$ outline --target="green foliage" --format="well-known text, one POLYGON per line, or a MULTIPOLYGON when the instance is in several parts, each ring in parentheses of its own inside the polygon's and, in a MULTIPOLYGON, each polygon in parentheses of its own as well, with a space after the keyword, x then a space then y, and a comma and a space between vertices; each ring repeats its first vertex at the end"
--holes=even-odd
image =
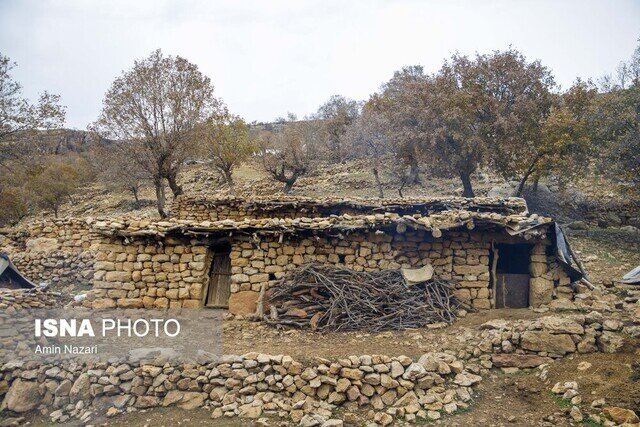
POLYGON ((81 184, 87 180, 90 175, 88 166, 83 159, 79 159, 63 160, 59 158, 50 158, 45 160, 39 165, 31 176, 26 184, 26 189, 30 194, 34 204, 40 208, 52 210, 57 218, 60 206, 72 196, 78 189, 81 184))
POLYGON ((587 426, 588 427, 603 427, 604 425, 605 424, 600 421, 597 421, 590 417, 583 421, 583 425, 587 426))
POLYGON ((0 190, 0 225, 5 224, 15 224, 28 213, 28 200, 23 190, 18 187, 6 187, 0 190))
POLYGON ((211 118, 207 121, 201 129, 202 138, 204 142, 203 147, 205 156, 211 160, 214 167, 226 181, 229 186, 231 191, 234 193, 233 170, 239 166, 257 151, 257 145, 249 138, 248 128, 244 120, 238 116, 232 115, 225 111, 224 113, 211 118))
POLYGON ((573 406, 570 399, 565 399, 557 395, 552 393, 551 398, 554 402, 557 405, 561 408, 570 408, 573 406))
POLYGON ((626 89, 618 89, 599 95, 596 99, 588 117, 591 137, 603 155, 599 157, 598 167, 601 172, 616 182, 620 184, 624 191, 636 197, 640 195, 640 84, 636 83, 626 89))

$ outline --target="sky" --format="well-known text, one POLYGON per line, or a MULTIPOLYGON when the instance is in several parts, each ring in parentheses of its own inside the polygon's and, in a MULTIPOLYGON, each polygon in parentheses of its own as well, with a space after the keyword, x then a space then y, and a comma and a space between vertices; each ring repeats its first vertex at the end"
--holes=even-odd
POLYGON ((515 47, 531 60, 538 59, 552 70, 558 83, 566 89, 577 77, 595 79, 614 70, 620 61, 630 58, 640 36, 640 0, 366 0, 4 0, 0 0, 0 52, 19 64, 12 76, 24 86, 24 95, 32 99, 45 90, 59 94, 67 108, 67 127, 84 129, 98 117, 104 95, 114 79, 140 59, 160 47, 165 54, 179 55, 198 65, 201 71, 211 78, 217 95, 223 99, 233 113, 241 115, 248 121, 268 121, 291 112, 301 117, 312 113, 333 94, 340 94, 352 99, 365 100, 403 66, 421 64, 428 73, 437 71, 445 58, 456 52, 470 55, 515 47))

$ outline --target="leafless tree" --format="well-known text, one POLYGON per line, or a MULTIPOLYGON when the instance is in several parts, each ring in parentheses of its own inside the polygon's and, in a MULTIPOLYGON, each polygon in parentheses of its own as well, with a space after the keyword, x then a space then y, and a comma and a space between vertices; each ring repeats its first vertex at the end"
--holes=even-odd
POLYGON ((22 97, 22 86, 11 78, 11 71, 17 66, 10 59, 0 53, 0 166, 8 159, 13 158, 32 147, 27 147, 22 143, 27 140, 27 133, 34 132, 39 130, 59 128, 64 124, 65 116, 65 107, 60 105, 60 97, 46 92, 41 94, 37 103, 33 104, 26 99, 22 97))
POLYGON ((375 102, 366 103, 361 114, 349 127, 343 137, 344 142, 343 146, 348 148, 352 152, 354 157, 356 157, 368 159, 372 173, 374 177, 380 198, 384 198, 384 191, 380 175, 380 170, 383 157, 391 153, 392 148, 388 141, 387 128, 387 123, 384 117, 375 108, 375 102))
POLYGON ((333 95, 327 102, 320 106, 316 114, 310 118, 318 120, 322 132, 321 136, 324 147, 323 153, 326 158, 333 162, 340 162, 344 161, 348 154, 342 144, 344 135, 351 124, 356 120, 359 115, 360 106, 358 102, 344 97, 340 95, 333 95))
POLYGON ((303 121, 293 122, 284 122, 272 131, 265 131, 260 133, 257 138, 260 149, 260 155, 264 169, 270 174, 272 178, 284 184, 283 191, 285 195, 289 193, 298 179, 310 172, 314 159, 311 153, 307 148, 305 136, 311 123, 303 121))

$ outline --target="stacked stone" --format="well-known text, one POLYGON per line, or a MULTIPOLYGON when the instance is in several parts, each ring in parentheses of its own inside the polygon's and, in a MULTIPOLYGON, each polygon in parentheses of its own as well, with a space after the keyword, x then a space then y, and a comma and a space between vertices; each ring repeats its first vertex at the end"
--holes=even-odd
POLYGON ((300 421, 305 417, 320 415, 326 421, 336 407, 368 406, 382 414, 376 417, 390 421, 396 416, 411 421, 417 418, 438 419, 442 413, 453 413, 459 408, 466 408, 472 396, 472 386, 482 378, 468 371, 462 361, 448 353, 427 353, 415 362, 406 356, 392 357, 377 355, 354 356, 336 361, 322 359, 316 364, 304 365, 287 356, 252 353, 243 356, 223 356, 220 361, 204 364, 189 364, 173 365, 160 359, 137 363, 99 363, 89 366, 69 364, 53 366, 11 361, 0 368, 0 391, 7 392, 2 407, 11 411, 21 413, 44 407, 55 411, 51 413, 53 420, 65 422, 73 415, 87 423, 99 409, 112 415, 131 406, 140 409, 174 405, 188 409, 207 405, 213 408, 213 417, 234 416, 257 418, 263 414, 280 416, 300 421))
POLYGON ((94 266, 93 289, 86 298, 85 305, 95 308, 111 308, 115 307, 130 308, 199 308, 209 262, 207 248, 196 243, 192 245, 176 244, 126 244, 117 240, 108 243, 104 242, 99 244, 94 266))
POLYGON ((11 314, 23 309, 33 309, 51 307, 61 308, 67 303, 71 301, 71 296, 60 293, 42 289, 0 289, 0 311, 4 314, 11 314))
POLYGON ((9 254, 14 265, 27 277, 35 283, 46 282, 51 284, 74 285, 88 285, 93 275, 93 260, 94 256, 92 245, 96 237, 92 232, 87 221, 71 218, 62 219, 37 221, 15 231, 9 236, 11 246, 0 248, 9 254))
POLYGON ((557 261, 555 255, 547 255, 547 246, 541 243, 538 243, 532 247, 531 260, 529 269, 531 277, 530 284, 529 302, 532 307, 538 307, 544 304, 550 303, 554 297, 556 298, 573 299, 574 291, 571 286, 571 280, 564 270, 557 261))
POLYGON ((288 196, 245 199, 232 197, 222 198, 210 198, 181 195, 174 200, 171 210, 175 218, 180 220, 211 221, 228 219, 235 220, 279 217, 279 218, 325 217, 331 215, 342 215, 346 214, 355 216, 369 213, 375 210, 399 213, 423 215, 427 212, 437 211, 425 205, 440 205, 441 209, 448 210, 457 209, 464 210, 470 207, 484 212, 501 212, 505 215, 516 213, 523 214, 528 210, 523 199, 507 199, 483 197, 473 199, 456 197, 445 199, 373 199, 360 199, 326 198, 318 199, 288 196))
POLYGON ((263 237, 258 246, 248 241, 233 245, 230 257, 232 265, 230 310, 234 314, 249 314, 253 312, 259 291, 272 286, 288 271, 310 262, 339 265, 358 271, 377 271, 385 269, 418 268, 431 263, 437 276, 458 282, 455 296, 479 309, 491 308, 491 296, 489 290, 489 243, 481 241, 481 236, 455 232, 449 233, 438 239, 423 231, 404 231, 403 233, 389 234, 377 232, 351 234, 340 238, 317 237, 296 239, 286 238, 282 242, 276 237, 263 237))
MULTIPOLYGON (((598 352, 613 353, 619 351, 624 345, 625 337, 620 333, 623 329, 623 322, 611 320, 603 320, 603 316, 599 312, 593 311, 585 315, 575 314, 563 317, 552 315, 529 321, 522 320, 512 321, 501 319, 492 320, 482 325, 479 340, 472 351, 476 356, 483 353, 492 354, 500 353, 511 354, 515 357, 502 360, 510 360, 514 363, 530 363, 526 360, 539 360, 539 364, 548 362, 548 359, 531 359, 527 357, 533 355, 548 358, 559 358, 571 353, 585 353, 598 352)), ((505 361, 501 366, 507 366, 505 361)))

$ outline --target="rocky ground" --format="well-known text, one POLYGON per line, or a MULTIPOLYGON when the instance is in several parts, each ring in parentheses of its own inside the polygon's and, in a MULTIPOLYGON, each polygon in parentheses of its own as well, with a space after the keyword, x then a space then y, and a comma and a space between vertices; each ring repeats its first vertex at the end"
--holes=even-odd
MULTIPOLYGON (((333 359, 366 354, 404 355, 416 360, 425 353, 448 350, 482 366, 478 371, 484 377, 476 386, 473 398, 468 407, 463 406, 437 419, 417 418, 411 421, 397 416, 394 422, 399 425, 490 426, 591 426, 632 424, 638 422, 628 410, 640 415, 640 301, 640 287, 622 286, 615 283, 625 273, 640 264, 640 233, 615 223, 581 224, 576 203, 550 203, 545 199, 530 203, 531 209, 553 214, 567 224, 570 241, 583 261, 592 281, 599 286, 599 291, 568 306, 556 306, 546 310, 494 310, 468 314, 450 326, 440 325, 420 329, 371 334, 364 332, 317 334, 303 331, 277 330, 259 323, 242 320, 227 320, 224 325, 224 348, 226 354, 242 354, 255 351, 271 354, 287 354, 302 362, 311 363, 319 357, 333 359), (538 367, 499 366, 489 355, 493 352, 510 355, 509 345, 522 345, 521 339, 513 339, 513 328, 530 325, 549 315, 581 320, 585 331, 627 336, 624 344, 608 338, 592 343, 602 351, 595 353, 572 352, 564 357, 546 360, 538 367), (492 342, 500 329, 483 327, 488 323, 495 326, 502 321, 508 322, 510 338, 492 342), (475 354, 469 348, 484 345, 488 352, 475 354), (605 347, 616 352, 604 353, 605 347)), ((201 408, 187 411, 179 408, 134 409, 108 419, 99 417, 91 421, 95 425, 136 426, 214 425, 224 427, 298 425, 291 417, 262 416, 256 419, 218 417, 212 420, 212 408, 201 408)), ((312 176, 303 178, 294 188, 293 194, 309 196, 335 195, 369 197, 378 195, 366 162, 350 162, 346 164, 320 168, 312 176)), ((144 189, 140 203, 133 203, 127 194, 112 194, 97 186, 88 189, 61 210, 63 215, 118 215, 134 212, 137 216, 156 216, 151 189, 144 189)), ((212 195, 225 194, 226 188, 206 165, 191 165, 185 171, 181 179, 187 192, 212 195)), ((239 193, 244 195, 277 193, 280 186, 270 180, 258 166, 249 164, 242 167, 235 174, 239 193)), ((405 196, 442 196, 460 194, 458 180, 424 177, 422 185, 404 189, 405 196)), ((330 417, 358 426, 377 421, 376 425, 385 425, 379 411, 350 406, 333 412, 330 417)), ((614 203, 620 199, 607 183, 582 182, 570 189, 577 198, 591 196, 614 203)), ((485 194, 503 181, 488 174, 479 174, 475 183, 478 194, 485 194)), ((36 426, 52 425, 51 416, 47 413, 30 415, 19 422, 36 426)), ((385 196, 397 196, 397 189, 390 175, 384 173, 385 196)), ((324 424, 328 427, 343 425, 339 420, 324 424)), ((64 422, 70 425, 83 423, 72 418, 64 422)), ((13 422, 5 416, 0 425, 13 422)))

